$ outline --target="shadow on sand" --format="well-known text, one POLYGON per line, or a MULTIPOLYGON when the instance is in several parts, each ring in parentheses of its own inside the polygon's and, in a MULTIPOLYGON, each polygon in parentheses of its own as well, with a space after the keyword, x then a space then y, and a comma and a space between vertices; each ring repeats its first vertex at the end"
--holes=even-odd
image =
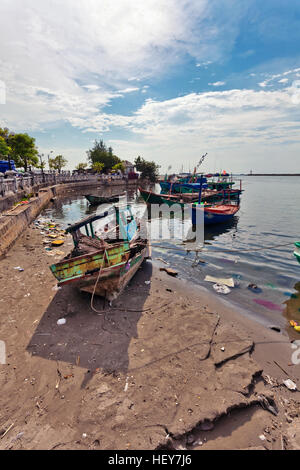
POLYGON ((114 309, 119 306, 120 310, 111 310, 107 302, 103 314, 104 298, 94 296, 94 307, 99 311, 99 315, 91 309, 91 295, 80 291, 70 286, 66 286, 58 291, 40 321, 30 342, 27 347, 27 351, 36 356, 55 361, 63 361, 87 369, 86 377, 82 385, 83 388, 97 368, 106 373, 116 373, 120 371, 127 371, 129 362, 128 351, 130 341, 137 336, 137 324, 142 314, 145 302, 149 294, 150 285, 144 283, 152 277, 152 264, 145 260, 141 267, 122 294, 113 304, 114 309), (57 326, 57 319, 66 318, 66 324, 57 326), (125 312, 126 308, 137 311, 125 312))

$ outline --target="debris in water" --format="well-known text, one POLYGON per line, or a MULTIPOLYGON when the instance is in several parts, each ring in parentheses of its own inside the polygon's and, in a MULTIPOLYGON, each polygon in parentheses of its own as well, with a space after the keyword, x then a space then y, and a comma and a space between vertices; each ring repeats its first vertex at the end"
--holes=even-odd
POLYGON ((168 262, 161 258, 156 258, 156 260, 160 261, 167 265, 170 264, 168 262))
POLYGON ((248 289, 256 293, 261 293, 262 291, 263 290, 256 285, 257 284, 252 283, 248 285, 248 289))
POLYGON ((282 311, 284 308, 284 306, 282 305, 275 304, 269 301, 261 299, 253 299, 254 302, 270 310, 277 311, 282 311))
POLYGON ((231 291, 226 285, 214 284, 213 287, 214 289, 217 293, 226 295, 230 293, 231 291))
POLYGON ((204 280, 204 281, 211 282, 221 285, 224 285, 230 287, 235 287, 235 284, 233 279, 231 278, 227 279, 223 278, 218 278, 207 275, 204 280))

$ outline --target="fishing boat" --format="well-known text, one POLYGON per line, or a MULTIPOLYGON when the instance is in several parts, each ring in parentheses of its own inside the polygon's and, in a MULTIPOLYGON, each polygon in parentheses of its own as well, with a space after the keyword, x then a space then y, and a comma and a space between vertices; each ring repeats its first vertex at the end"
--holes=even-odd
POLYGON ((115 203, 119 202, 119 198, 125 195, 125 193, 121 193, 123 194, 118 194, 107 197, 95 195, 90 195, 92 194, 85 195, 85 197, 89 202, 92 205, 97 205, 107 203, 115 203))
POLYGON ((294 255, 297 259, 300 264, 300 242, 295 242, 295 245, 296 249, 294 251, 294 255))
POLYGON ((214 224, 225 223, 231 221, 236 214, 240 208, 239 203, 235 204, 219 204, 206 205, 197 203, 193 203, 190 208, 190 211, 193 225, 197 225, 197 221, 203 221, 205 226, 214 224))
MULTIPOLYGON (((165 182, 160 182, 160 185, 163 192, 178 193, 188 193, 199 192, 201 185, 201 183, 187 183, 173 182, 169 182, 163 181, 165 182)), ((206 188, 207 186, 206 184, 202 183, 202 188, 206 188)))
POLYGON ((150 205, 155 204, 161 205, 162 204, 166 204, 169 206, 176 204, 183 208, 186 203, 190 203, 198 200, 198 196, 196 193, 193 195, 188 193, 184 195, 176 194, 159 194, 139 188, 140 194, 146 203, 150 205))
MULTIPOLYGON (((190 203, 197 202, 199 197, 199 192, 195 193, 169 194, 163 193, 159 194, 139 188, 139 192, 146 203, 150 205, 155 204, 161 205, 162 204, 166 204, 169 206, 176 204, 180 205, 181 208, 184 208, 185 204, 190 203)), ((225 200, 233 200, 238 199, 241 193, 241 190, 229 190, 225 191, 207 190, 203 190, 201 197, 202 202, 215 202, 225 200)))
POLYGON ((74 247, 71 253, 59 262, 49 267, 57 280, 59 286, 70 284, 79 288, 80 290, 105 297, 109 301, 114 300, 120 294, 146 258, 150 256, 150 249, 148 240, 140 237, 139 225, 133 216, 129 206, 125 209, 121 209, 115 206, 116 215, 115 238, 109 238, 106 223, 103 234, 99 236, 94 223, 108 216, 108 212, 87 218, 68 227, 67 232, 71 234, 73 238, 74 247))

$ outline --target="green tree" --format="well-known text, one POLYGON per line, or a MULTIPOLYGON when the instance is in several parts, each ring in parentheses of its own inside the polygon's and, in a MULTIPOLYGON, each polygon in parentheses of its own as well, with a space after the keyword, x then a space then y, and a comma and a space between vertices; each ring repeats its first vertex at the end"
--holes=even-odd
POLYGON ((97 173, 101 173, 101 171, 102 171, 104 167, 104 163, 99 162, 95 162, 92 166, 93 171, 97 173))
POLYGON ((112 170, 116 171, 120 170, 123 174, 125 171, 125 166, 123 162, 119 162, 121 163, 118 163, 112 167, 112 170))
POLYGON ((0 138, 0 155, 2 155, 4 157, 10 154, 11 153, 11 149, 4 138, 1 135, 0 138))
POLYGON ((103 170, 106 172, 112 169, 112 167, 121 161, 117 156, 113 154, 113 150, 110 146, 108 149, 102 139, 99 141, 95 140, 93 148, 87 151, 88 159, 92 166, 96 163, 101 163, 104 165, 103 170))
POLYGON ((7 144, 9 145, 10 143, 9 141, 10 139, 14 134, 10 132, 8 128, 1 128, 0 126, 0 136, 4 138, 7 144))
POLYGON ((56 157, 52 158, 49 159, 49 164, 51 169, 58 170, 59 173, 61 173, 62 167, 63 169, 66 165, 68 161, 61 155, 57 155, 56 157))
POLYGON ((14 160, 16 167, 23 167, 26 172, 29 166, 38 166, 39 161, 38 156, 38 151, 35 144, 35 138, 31 137, 26 133, 21 133, 17 134, 9 134, 8 139, 11 149, 11 158, 14 160))
POLYGON ((137 170, 137 171, 141 172, 141 178, 148 178, 151 182, 155 182, 157 180, 158 176, 158 171, 160 167, 159 165, 152 161, 151 162, 147 161, 139 156, 135 159, 135 166, 137 170))
POLYGON ((76 170, 81 171, 85 170, 87 167, 87 163, 79 163, 75 168, 76 170))

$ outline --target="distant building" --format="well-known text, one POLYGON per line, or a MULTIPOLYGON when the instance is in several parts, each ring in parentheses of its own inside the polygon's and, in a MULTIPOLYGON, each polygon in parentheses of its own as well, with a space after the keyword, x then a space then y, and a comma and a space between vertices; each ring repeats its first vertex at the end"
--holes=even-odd
POLYGON ((125 175, 128 175, 130 173, 134 173, 135 171, 134 163, 133 165, 131 162, 127 161, 122 161, 123 165, 124 163, 125 169, 125 175))

